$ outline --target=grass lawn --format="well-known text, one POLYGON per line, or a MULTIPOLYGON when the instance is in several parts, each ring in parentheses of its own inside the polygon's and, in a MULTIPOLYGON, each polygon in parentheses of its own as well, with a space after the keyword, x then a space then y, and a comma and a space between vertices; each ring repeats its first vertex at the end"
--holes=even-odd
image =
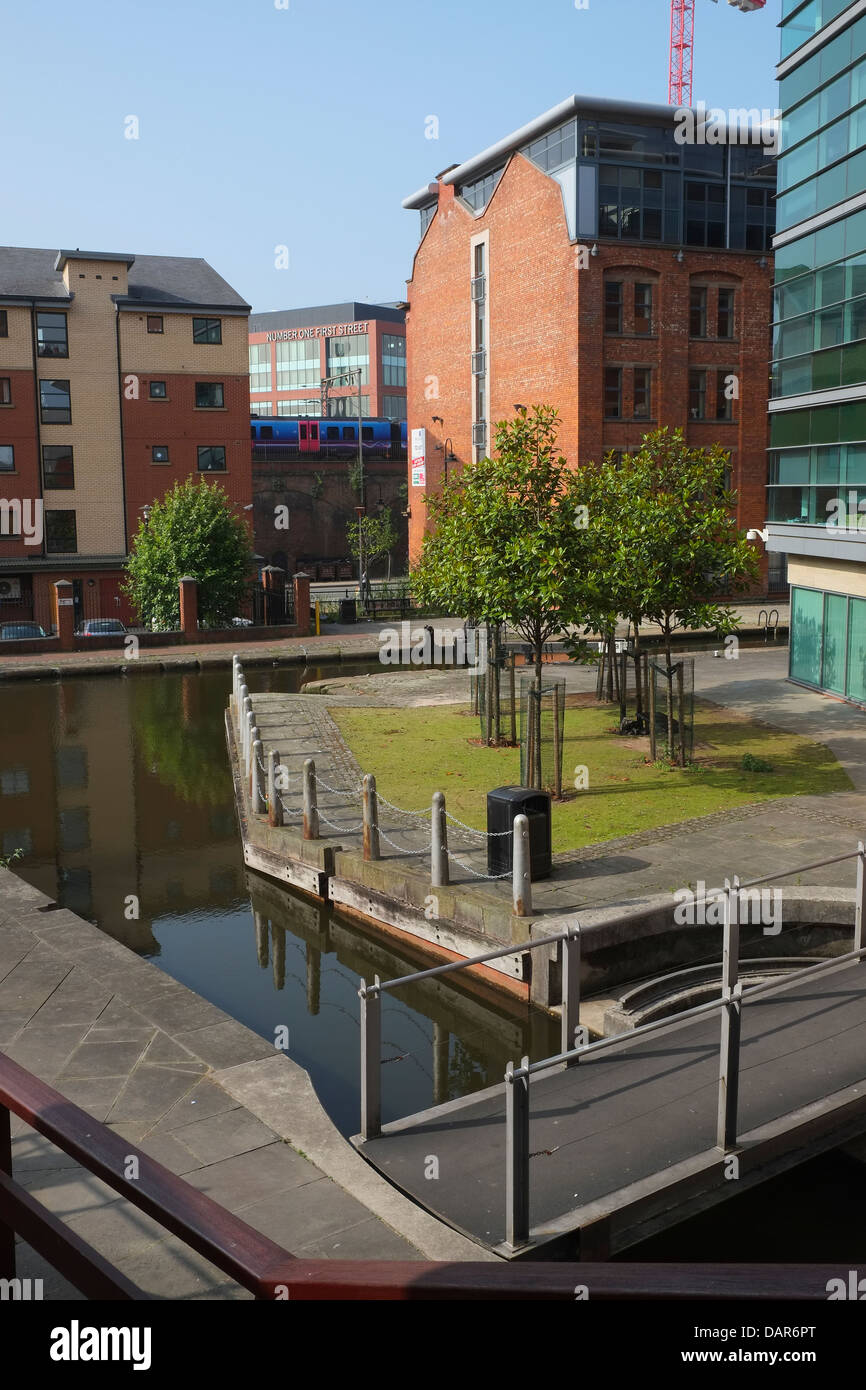
MULTIPOLYGON (((621 737, 613 733, 619 710, 589 702, 566 710, 563 767, 564 799, 553 807, 553 850, 559 852, 742 805, 793 795, 817 794, 851 789, 850 779, 825 745, 731 714, 705 701, 695 701, 695 762, 684 771, 649 762, 648 739, 621 737), (747 753, 771 765, 772 771, 743 771, 741 763, 747 753), (588 768, 588 789, 573 791, 574 770, 579 764, 588 768)), ((393 803, 412 810, 428 806, 434 790, 444 791, 449 812, 480 830, 486 827, 486 794, 490 789, 519 782, 519 751, 513 748, 493 749, 471 742, 479 737, 479 718, 455 707, 381 708, 335 707, 330 711, 363 770, 375 773, 379 790, 393 803)))

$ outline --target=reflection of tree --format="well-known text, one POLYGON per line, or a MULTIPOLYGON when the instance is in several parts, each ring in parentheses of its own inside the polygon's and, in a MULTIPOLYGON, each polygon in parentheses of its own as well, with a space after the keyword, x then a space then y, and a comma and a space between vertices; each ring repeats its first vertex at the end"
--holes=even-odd
MULTIPOLYGON (((456 1099, 493 1084, 491 1080, 492 1067, 481 1063, 472 1055, 466 1045, 459 1037, 452 1035, 452 1044, 449 1055, 448 1066, 449 1093, 452 1098, 456 1099)), ((499 1070, 504 1073, 504 1064, 499 1070)))
POLYGON ((222 725, 208 718, 207 711, 198 709, 199 677, 184 676, 181 683, 174 679, 137 679, 131 682, 131 715, 135 740, 143 758, 164 786, 169 787, 184 802, 200 806, 224 805, 227 798, 226 771, 221 739, 222 725))

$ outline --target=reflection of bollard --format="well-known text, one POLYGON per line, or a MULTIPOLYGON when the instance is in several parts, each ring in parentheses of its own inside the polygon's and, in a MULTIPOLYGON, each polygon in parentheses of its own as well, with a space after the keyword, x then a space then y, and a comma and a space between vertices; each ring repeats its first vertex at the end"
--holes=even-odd
POLYGON ((366 774, 363 779, 362 805, 363 823, 363 859, 368 860, 378 860, 380 856, 380 849, 378 823, 378 807, 375 778, 374 774, 366 774))
POLYGON ((431 821, 431 886, 446 886, 449 882, 447 841, 447 824, 445 810, 445 798, 443 793, 438 791, 433 794, 431 821))
POLYGON ((258 964, 263 969, 267 967, 269 958, 268 941, 268 920, 261 912, 253 911, 256 940, 256 949, 258 964))
POLYGON ((519 815, 514 818, 512 830, 513 838, 513 910, 516 915, 522 917, 532 915, 532 905, 529 825, 528 818, 524 815, 519 815))
POLYGON ((319 820, 317 808, 317 801, 315 775, 315 764, 313 758, 309 758, 304 761, 303 774, 303 839, 308 840, 315 840, 319 838, 319 820))
POLYGON ((280 765, 280 756, 278 751, 270 749, 268 753, 267 772, 267 798, 268 822, 270 826, 275 827, 283 826, 283 810, 278 787, 278 769, 280 765))
POLYGON ((262 762, 263 746, 261 740, 257 738, 253 744, 253 751, 251 781, 251 809, 253 813, 262 814, 266 810, 263 792, 263 781, 262 762))

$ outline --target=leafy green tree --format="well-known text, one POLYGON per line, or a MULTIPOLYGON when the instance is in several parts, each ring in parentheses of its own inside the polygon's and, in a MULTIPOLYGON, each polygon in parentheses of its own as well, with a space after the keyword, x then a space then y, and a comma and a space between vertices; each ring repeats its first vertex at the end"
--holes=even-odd
POLYGON ((146 624, 160 631, 179 627, 179 579, 189 574, 198 580, 198 609, 201 626, 221 626, 237 615, 253 565, 251 538, 246 524, 236 513, 220 485, 186 478, 151 507, 148 523, 141 523, 128 560, 125 591, 146 624))
POLYGON ((350 522, 347 527, 347 542, 355 560, 362 556, 368 573, 376 560, 388 554, 396 543, 398 538, 390 510, 386 509, 379 515, 365 515, 350 522))

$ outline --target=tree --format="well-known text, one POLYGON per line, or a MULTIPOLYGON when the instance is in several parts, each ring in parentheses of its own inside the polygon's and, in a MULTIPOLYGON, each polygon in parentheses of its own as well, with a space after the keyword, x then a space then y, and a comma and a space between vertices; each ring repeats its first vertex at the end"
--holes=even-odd
POLYGON ((557 452, 558 414, 548 406, 534 406, 531 412, 522 407, 514 419, 497 425, 494 457, 467 464, 444 484, 440 493, 424 498, 434 530, 425 537, 419 563, 413 575, 413 591, 422 604, 488 624, 509 623, 532 647, 536 690, 541 694, 543 645, 556 632, 573 623, 582 622, 588 610, 586 568, 589 551, 588 533, 578 509, 582 499, 582 480, 557 452))
POLYGON ((347 527, 347 542, 354 559, 363 558, 367 572, 376 560, 389 553, 398 540, 390 510, 385 509, 380 515, 365 515, 350 522, 347 527))
POLYGON ((235 512, 220 485, 186 478, 152 506, 147 522, 140 523, 126 567, 127 581, 123 588, 147 625, 162 630, 179 627, 179 579, 188 574, 197 579, 199 586, 199 620, 204 627, 226 624, 237 614, 253 564, 251 540, 246 524, 235 512))
POLYGON ((734 632, 739 620, 718 594, 746 592, 758 576, 757 554, 737 526, 734 510, 736 498, 726 483, 728 456, 723 447, 689 448, 680 430, 663 429, 645 436, 640 449, 616 466, 611 458, 586 468, 596 576, 608 612, 612 609, 628 618, 634 627, 637 671, 640 622, 651 621, 660 625, 666 658, 668 751, 673 752, 673 682, 672 635, 679 628, 706 627, 722 635, 734 632))

